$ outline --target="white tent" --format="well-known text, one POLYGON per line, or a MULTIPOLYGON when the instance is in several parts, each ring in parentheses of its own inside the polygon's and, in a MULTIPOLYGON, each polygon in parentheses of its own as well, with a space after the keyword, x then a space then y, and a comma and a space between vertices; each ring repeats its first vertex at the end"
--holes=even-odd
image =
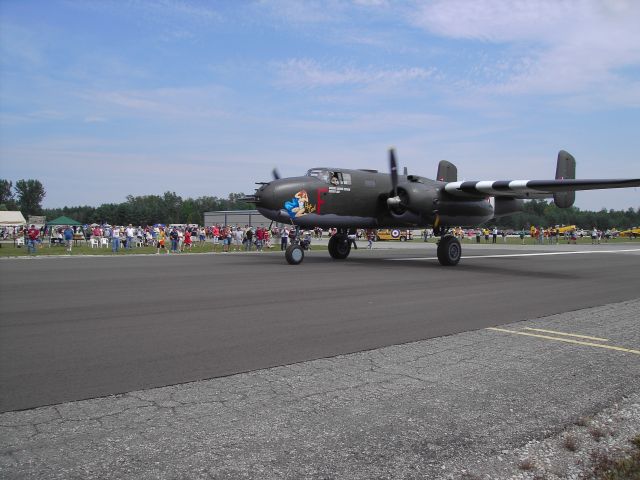
POLYGON ((25 225, 26 221, 24 217, 20 211, 0 211, 0 226, 16 226, 25 225))

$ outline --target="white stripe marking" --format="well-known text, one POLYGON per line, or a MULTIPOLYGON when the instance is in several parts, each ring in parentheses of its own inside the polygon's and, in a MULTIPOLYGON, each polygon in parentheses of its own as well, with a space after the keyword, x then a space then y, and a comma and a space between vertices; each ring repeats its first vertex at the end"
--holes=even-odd
POLYGON ((523 190, 527 190, 528 189, 527 185, 529 181, 530 180, 514 180, 510 182, 509 183, 509 189, 515 191, 523 190))
POLYGON ((487 193, 492 193, 493 191, 493 185, 494 181, 479 181, 478 183, 477 181, 475 188, 479 191, 487 193))
MULTIPOLYGON (((517 257, 540 256, 563 255, 581 254, 600 253, 613 253, 636 252, 640 252, 640 249, 624 249, 622 250, 596 250, 582 251, 560 252, 548 252, 530 253, 510 254, 498 255, 500 254, 489 255, 467 256, 461 256, 462 259, 498 258, 517 257)), ((396 261, 432 260, 438 259, 436 257, 412 257, 410 258, 391 258, 385 260, 396 261)))

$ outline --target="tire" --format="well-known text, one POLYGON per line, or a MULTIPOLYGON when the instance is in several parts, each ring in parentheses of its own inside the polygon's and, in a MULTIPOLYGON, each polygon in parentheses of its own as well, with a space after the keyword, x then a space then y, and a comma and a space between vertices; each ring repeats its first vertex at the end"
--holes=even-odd
POLYGON ((400 239, 401 242, 404 242, 408 239, 404 236, 401 236, 400 239))
POLYGON ((446 266, 454 266, 459 263, 461 256, 461 245, 457 238, 451 235, 446 235, 440 239, 437 249, 437 256, 441 265, 446 266))
POLYGON ((343 260, 347 258, 350 252, 351 246, 346 235, 342 234, 336 234, 330 238, 329 242, 328 247, 329 252, 332 258, 339 260, 343 260))
POLYGON ((286 261, 291 265, 297 265, 301 263, 304 259, 304 249, 299 245, 295 244, 287 247, 285 254, 286 261))

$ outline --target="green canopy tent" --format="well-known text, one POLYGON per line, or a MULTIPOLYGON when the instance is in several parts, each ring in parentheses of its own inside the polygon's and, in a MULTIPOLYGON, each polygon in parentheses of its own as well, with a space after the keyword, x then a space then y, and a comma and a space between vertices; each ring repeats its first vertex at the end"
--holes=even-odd
MULTIPOLYGON (((57 218, 46 222, 46 227, 67 226, 79 226, 83 225, 79 222, 66 216, 61 216, 57 218)), ((54 229, 50 229, 50 233, 49 246, 50 246, 54 243, 62 243, 61 237, 54 238, 54 229)), ((84 241, 84 236, 81 229, 77 229, 76 233, 74 233, 74 242, 77 244, 78 241, 84 241)))
POLYGON ((48 226, 64 226, 68 225, 73 226, 81 226, 81 223, 66 216, 61 216, 53 220, 47 221, 46 224, 48 226))

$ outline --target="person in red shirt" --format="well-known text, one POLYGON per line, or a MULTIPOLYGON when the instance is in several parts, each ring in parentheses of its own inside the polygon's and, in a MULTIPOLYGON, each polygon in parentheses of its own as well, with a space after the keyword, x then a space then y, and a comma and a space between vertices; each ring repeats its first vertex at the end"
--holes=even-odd
POLYGON ((218 225, 214 225, 212 229, 212 231, 213 251, 216 252, 216 248, 219 242, 219 238, 221 234, 221 231, 218 225))
POLYGON ((187 250, 191 250, 192 245, 192 241, 190 229, 186 229, 184 233, 184 249, 187 250))
POLYGON ((29 254, 34 253, 35 255, 38 241, 39 231, 35 226, 36 225, 31 225, 27 232, 27 245, 29 254))

